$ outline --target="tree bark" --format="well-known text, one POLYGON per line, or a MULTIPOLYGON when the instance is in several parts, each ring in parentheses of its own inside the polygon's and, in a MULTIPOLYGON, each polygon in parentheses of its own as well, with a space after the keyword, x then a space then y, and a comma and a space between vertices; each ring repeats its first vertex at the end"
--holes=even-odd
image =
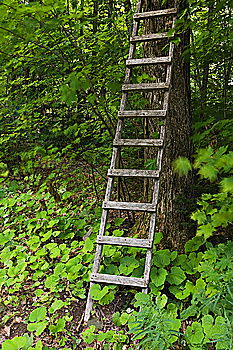
MULTIPOLYGON (((191 140, 191 127, 190 94, 189 62, 185 62, 182 56, 183 49, 189 44, 189 33, 184 33, 181 38, 180 45, 175 45, 173 55, 173 64, 171 80, 171 88, 169 98, 168 111, 166 121, 166 129, 165 140, 160 181, 160 197, 158 211, 158 217, 157 230, 163 232, 164 236, 162 246, 171 249, 183 250, 185 242, 192 237, 192 233, 187 224, 189 217, 187 209, 190 199, 191 180, 190 177, 180 177, 174 172, 173 165, 174 160, 180 156, 190 158, 192 149, 191 140)), ((163 31, 166 26, 166 17, 159 19, 155 19, 151 22, 145 22, 145 29, 146 33, 150 32, 153 26, 158 32, 163 31)), ((144 11, 152 11, 161 8, 159 0, 146 0, 145 3, 144 11)), ((147 45, 143 48, 145 57, 156 56, 158 53, 158 45, 147 45)), ((175 0, 171 0, 165 3, 164 8, 178 7, 178 13, 181 9, 181 3, 175 0)), ((153 71, 153 67, 148 69, 152 71, 152 75, 161 75, 157 78, 161 80, 163 74, 161 70, 153 71)), ((153 108, 153 104, 158 102, 152 96, 151 108, 153 108)))

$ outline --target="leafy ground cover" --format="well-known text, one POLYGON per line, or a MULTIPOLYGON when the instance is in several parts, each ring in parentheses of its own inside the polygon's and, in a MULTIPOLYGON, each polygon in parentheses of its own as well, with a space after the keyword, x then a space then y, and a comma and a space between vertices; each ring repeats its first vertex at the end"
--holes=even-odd
MULTIPOLYGON (((204 213, 199 209, 193 215, 202 230, 190 241, 186 243, 185 253, 156 248, 162 238, 162 234, 156 234, 151 276, 150 295, 145 295, 134 289, 126 290, 112 286, 95 285, 91 291, 93 298, 96 302, 95 315, 87 326, 83 324, 83 319, 89 276, 94 256, 94 244, 100 221, 100 201, 96 195, 103 196, 104 179, 97 176, 98 181, 93 184, 92 170, 80 164, 79 169, 67 165, 61 187, 56 172, 45 171, 43 179, 34 175, 34 188, 26 175, 24 179, 24 186, 14 180, 3 183, 1 194, 1 211, 2 221, 0 262, 2 267, 0 275, 1 289, 1 340, 3 349, 135 349, 167 349, 173 346, 178 349, 232 349, 232 319, 233 287, 232 283, 233 259, 233 246, 231 241, 214 246, 210 242, 204 247, 207 232, 199 216, 203 219, 204 213), (84 192, 79 189, 85 179, 86 183, 84 192)), ((139 277, 143 261, 134 247, 128 252, 114 248, 106 250, 103 272, 119 273, 139 277)), ((124 234, 124 219, 113 218, 114 226, 118 226, 118 235, 124 234)), ((225 213, 228 197, 224 197, 226 202, 221 202, 220 212, 225 213)), ((208 215, 215 221, 216 211, 212 210, 208 215)), ((231 193, 229 187, 220 187, 224 193, 231 193)), ((202 201, 206 212, 209 206, 202 201)), ((202 154, 203 167, 205 159, 202 154)))

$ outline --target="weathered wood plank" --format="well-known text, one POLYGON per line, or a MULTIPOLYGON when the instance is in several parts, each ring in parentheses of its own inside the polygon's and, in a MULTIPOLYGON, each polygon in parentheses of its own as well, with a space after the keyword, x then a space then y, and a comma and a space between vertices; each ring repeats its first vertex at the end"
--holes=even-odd
POLYGON ((143 288, 147 286, 147 285, 144 280, 145 279, 139 278, 130 277, 102 274, 98 273, 94 274, 95 273, 91 274, 90 279, 92 282, 99 283, 105 283, 116 284, 132 286, 139 287, 143 288))
POLYGON ((150 273, 152 260, 152 249, 148 249, 147 251, 145 264, 144 277, 145 282, 146 280, 146 285, 148 285, 150 277, 150 273))
POLYGON ((123 210, 141 211, 154 212, 155 212, 156 208, 156 205, 149 203, 144 203, 126 202, 107 201, 104 201, 102 207, 104 209, 123 210))
POLYGON ((92 300, 90 291, 93 285, 93 284, 91 281, 90 284, 88 294, 86 305, 86 307, 84 317, 84 322, 87 322, 88 321, 90 317, 93 304, 93 300, 92 300))
POLYGON ((134 16, 134 18, 137 22, 137 20, 146 19, 150 18, 163 16, 175 14, 177 13, 177 9, 175 8, 169 8, 167 9, 159 10, 146 12, 136 13, 134 16))
POLYGON ((116 139, 113 141, 113 145, 116 146, 127 146, 132 147, 130 146, 139 147, 137 146, 146 147, 161 147, 163 144, 163 140, 161 139, 116 139))
POLYGON ((166 110, 124 110, 118 112, 118 116, 119 118, 128 117, 165 117, 167 112, 166 110))
POLYGON ((168 38, 168 32, 164 32, 162 33, 154 33, 150 34, 136 35, 131 37, 130 40, 130 41, 132 44, 138 42, 145 42, 150 41, 161 40, 167 38, 168 38))
POLYGON ((145 65, 149 65, 158 64, 167 63, 167 64, 171 63, 171 57, 169 56, 166 56, 162 57, 150 58, 134 59, 126 60, 126 65, 129 66, 145 65))
POLYGON ((167 90, 169 88, 169 84, 163 83, 143 83, 139 84, 123 84, 122 86, 122 90, 125 91, 140 91, 144 90, 145 91, 149 91, 163 89, 167 90))
POLYGON ((111 176, 115 176, 132 177, 136 177, 153 178, 158 178, 159 176, 159 171, 155 170, 146 170, 128 169, 109 169, 107 175, 111 177, 111 176))
POLYGON ((151 241, 148 239, 139 239, 126 237, 122 237, 104 236, 100 236, 102 237, 97 237, 97 243, 100 244, 114 245, 125 246, 135 247, 144 248, 151 248, 152 246, 152 241, 151 241))

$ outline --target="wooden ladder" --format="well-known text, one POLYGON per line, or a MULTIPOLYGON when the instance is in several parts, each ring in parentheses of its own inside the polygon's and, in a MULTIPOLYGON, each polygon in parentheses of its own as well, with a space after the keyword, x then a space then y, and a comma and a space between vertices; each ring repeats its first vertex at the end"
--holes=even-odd
POLYGON ((140 21, 146 19, 165 16, 172 16, 172 27, 174 27, 177 9, 173 8, 147 12, 142 12, 142 0, 138 0, 136 13, 134 16, 134 22, 128 58, 126 62, 126 68, 125 81, 122 87, 122 96, 118 118, 110 168, 108 171, 108 179, 105 197, 103 204, 103 209, 99 233, 97 237, 97 245, 92 272, 90 278, 90 287, 88 295, 84 320, 86 323, 90 317, 93 302, 91 296, 91 287, 96 283, 109 283, 142 288, 143 293, 147 293, 152 259, 152 250, 156 221, 156 215, 159 192, 159 180, 161 169, 165 131, 165 119, 167 114, 171 76, 172 63, 174 44, 170 41, 169 48, 169 55, 164 57, 145 58, 135 59, 136 44, 140 42, 148 42, 160 40, 169 37, 167 32, 152 34, 138 35, 140 21), (147 249, 145 264, 144 274, 143 278, 139 278, 98 273, 100 267, 103 245, 110 245, 125 246, 143 248, 147 249), (111 209, 116 210, 137 211, 141 211, 150 213, 149 232, 147 239, 109 236, 105 235, 108 213, 111 209), (154 182, 153 195, 151 203, 142 203, 111 201, 111 197, 113 186, 114 177, 130 177, 153 178, 154 182), (116 169, 120 148, 125 146, 134 147, 158 147, 157 166, 157 170, 116 169), (159 117, 164 119, 164 125, 160 127, 160 132, 159 139, 121 139, 123 124, 125 118, 138 118, 136 117, 147 118, 159 117), (126 110, 126 104, 129 91, 137 91, 141 92, 154 91, 164 91, 163 109, 157 110, 126 110), (151 83, 131 84, 130 79, 133 66, 155 65, 157 64, 164 64, 167 66, 166 71, 166 79, 165 83, 151 83))

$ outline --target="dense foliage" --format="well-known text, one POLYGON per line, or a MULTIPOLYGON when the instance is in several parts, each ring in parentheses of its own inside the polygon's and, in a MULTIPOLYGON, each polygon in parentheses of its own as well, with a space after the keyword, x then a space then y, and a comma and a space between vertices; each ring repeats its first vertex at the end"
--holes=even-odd
MULTIPOLYGON (((173 349, 233 349, 233 316, 232 312, 233 296, 233 249, 232 240, 233 204, 233 162, 232 151, 233 120, 231 116, 232 80, 231 72, 232 4, 231 0, 189 0, 188 8, 176 24, 176 35, 187 29, 191 30, 191 45, 184 51, 184 59, 190 59, 192 96, 194 156, 192 164, 185 158, 177 159, 173 166, 182 177, 193 170, 196 208, 191 216, 197 226, 196 236, 186 243, 184 253, 157 248, 163 235, 156 234, 149 296, 130 289, 131 301, 122 296, 125 292, 111 285, 105 286, 95 285, 91 290, 92 297, 104 312, 104 317, 114 313, 110 328, 97 323, 84 328, 82 318, 90 272, 95 250, 94 244, 100 223, 101 201, 105 185, 105 173, 108 166, 120 97, 120 87, 123 80, 134 4, 127 0, 107 1, 66 0, 20 1, 6 0, 0 2, 0 182, 0 263, 1 267, 0 276, 1 293, 0 312, 2 319, 0 334, 3 350, 98 349, 173 349), (114 312, 111 301, 125 299, 124 310, 114 312), (21 328, 16 333, 11 330, 18 324, 21 328)), ((106 247, 103 272, 139 277, 145 260, 137 249, 106 247)), ((118 236, 124 235, 124 219, 114 218, 108 228, 118 236)))

